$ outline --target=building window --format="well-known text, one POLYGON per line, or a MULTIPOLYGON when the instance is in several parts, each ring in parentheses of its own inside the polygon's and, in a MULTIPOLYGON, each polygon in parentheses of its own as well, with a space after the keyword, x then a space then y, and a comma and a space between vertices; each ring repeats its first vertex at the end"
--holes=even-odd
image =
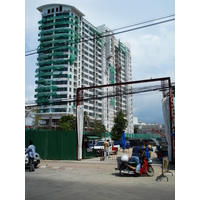
POLYGON ((52 13, 54 13, 54 8, 52 8, 52 13))
POLYGON ((62 6, 60 6, 60 11, 62 11, 62 6))
POLYGON ((58 6, 56 9, 56 12, 58 12, 58 6))
POLYGON ((50 9, 48 9, 48 14, 50 14, 50 9))

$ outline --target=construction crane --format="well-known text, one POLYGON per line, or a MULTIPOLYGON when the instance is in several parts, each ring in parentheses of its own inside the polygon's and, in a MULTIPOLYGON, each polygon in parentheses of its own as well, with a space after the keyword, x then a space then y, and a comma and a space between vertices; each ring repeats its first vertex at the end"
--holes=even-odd
POLYGON ((159 134, 160 135, 162 136, 160 137, 165 137, 165 134, 164 134, 160 132, 154 128, 152 128, 152 132, 155 132, 159 134))

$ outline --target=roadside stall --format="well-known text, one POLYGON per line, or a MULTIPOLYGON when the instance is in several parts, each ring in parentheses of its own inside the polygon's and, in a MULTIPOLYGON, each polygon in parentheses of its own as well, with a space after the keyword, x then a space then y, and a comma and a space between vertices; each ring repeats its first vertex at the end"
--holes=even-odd
POLYGON ((94 146, 99 138, 98 136, 86 134, 84 135, 83 136, 83 143, 82 147, 83 147, 82 155, 83 159, 93 158, 95 157, 94 150, 94 146))

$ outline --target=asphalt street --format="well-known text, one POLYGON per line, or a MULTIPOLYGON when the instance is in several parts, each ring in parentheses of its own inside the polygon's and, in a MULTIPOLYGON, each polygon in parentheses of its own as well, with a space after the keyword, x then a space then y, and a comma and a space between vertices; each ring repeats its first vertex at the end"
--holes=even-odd
POLYGON ((155 175, 152 177, 141 176, 143 177, 125 176, 120 176, 119 172, 114 169, 116 166, 116 160, 109 159, 105 161, 94 160, 76 161, 42 161, 39 167, 33 172, 25 172, 25 196, 27 200, 31 199, 38 200, 36 199, 48 200, 55 199, 59 200, 66 199, 85 199, 89 200, 112 199, 118 200, 119 199, 133 199, 137 200, 150 198, 155 200, 160 199, 165 200, 171 200, 175 199, 175 170, 172 171, 174 175, 168 174, 164 174, 169 178, 168 183, 166 177, 161 181, 156 181, 156 177, 161 174, 161 169, 160 165, 154 165, 155 175))

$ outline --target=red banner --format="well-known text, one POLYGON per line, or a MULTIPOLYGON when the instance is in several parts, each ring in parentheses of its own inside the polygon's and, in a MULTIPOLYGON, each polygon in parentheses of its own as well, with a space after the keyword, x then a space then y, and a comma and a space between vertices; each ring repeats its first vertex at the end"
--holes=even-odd
MULTIPOLYGON (((174 131, 175 133, 175 112, 174 103, 172 91, 171 89, 169 94, 170 102, 170 114, 171 114, 170 118, 171 122, 171 135, 174 131)), ((172 160, 175 161, 175 138, 172 138, 172 142, 171 140, 172 146, 172 160)))

